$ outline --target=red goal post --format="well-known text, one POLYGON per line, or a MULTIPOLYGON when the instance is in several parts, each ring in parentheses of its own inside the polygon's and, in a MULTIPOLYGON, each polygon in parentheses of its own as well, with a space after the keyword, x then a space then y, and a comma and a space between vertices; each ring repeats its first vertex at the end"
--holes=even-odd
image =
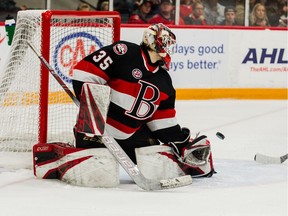
POLYGON ((70 78, 73 66, 84 57, 103 46, 108 45, 120 39, 120 29, 121 19, 118 12, 106 11, 96 12, 98 11, 60 11, 38 10, 27 10, 18 12, 15 32, 7 63, 4 71, 0 71, 0 151, 31 151, 33 144, 57 141, 64 142, 73 142, 73 127, 77 116, 78 108, 74 105, 70 99, 33 52, 27 45, 27 41, 33 44, 41 53, 71 90, 72 87, 70 78))

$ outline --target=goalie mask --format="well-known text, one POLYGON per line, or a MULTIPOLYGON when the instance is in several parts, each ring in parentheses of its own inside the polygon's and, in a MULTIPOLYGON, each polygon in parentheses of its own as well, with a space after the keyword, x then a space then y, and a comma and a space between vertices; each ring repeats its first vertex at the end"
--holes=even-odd
POLYGON ((150 49, 154 51, 159 54, 162 59, 163 63, 163 67, 167 70, 169 70, 169 68, 171 61, 171 55, 173 54, 172 49, 173 45, 176 44, 176 37, 168 27, 161 23, 157 24, 156 24, 149 26, 145 31, 144 30, 142 43, 144 44, 150 49))

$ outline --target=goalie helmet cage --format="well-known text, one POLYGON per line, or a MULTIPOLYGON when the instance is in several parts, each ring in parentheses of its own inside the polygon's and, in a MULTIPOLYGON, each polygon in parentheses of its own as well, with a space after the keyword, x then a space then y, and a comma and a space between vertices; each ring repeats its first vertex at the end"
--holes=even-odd
POLYGON ((78 109, 62 88, 36 56, 27 44, 27 41, 31 43, 40 51, 42 56, 46 59, 71 90, 72 88, 70 77, 73 66, 84 57, 103 46, 108 45, 120 39, 120 27, 121 19, 119 13, 111 11, 99 12, 32 10, 18 12, 15 32, 11 48, 5 70, 0 72, 0 152, 28 152, 32 150, 32 146, 37 143, 54 142, 70 142, 74 141, 73 128, 76 120, 78 109))

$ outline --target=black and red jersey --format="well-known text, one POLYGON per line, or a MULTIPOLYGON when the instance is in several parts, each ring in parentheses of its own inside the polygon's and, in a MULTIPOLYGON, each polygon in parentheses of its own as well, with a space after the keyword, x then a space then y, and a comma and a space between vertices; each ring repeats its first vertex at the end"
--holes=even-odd
POLYGON ((159 62, 151 63, 146 47, 124 41, 118 41, 118 42, 100 49, 81 60, 74 68, 72 77, 74 90, 78 99, 80 98, 82 83, 87 82, 96 83, 111 86, 111 100, 107 117, 107 123, 106 128, 110 134, 116 139, 123 140, 127 139, 145 124, 155 135, 162 142, 180 141, 184 139, 181 133, 181 129, 176 120, 175 101, 175 90, 173 87, 171 78, 167 71, 160 66, 159 62))

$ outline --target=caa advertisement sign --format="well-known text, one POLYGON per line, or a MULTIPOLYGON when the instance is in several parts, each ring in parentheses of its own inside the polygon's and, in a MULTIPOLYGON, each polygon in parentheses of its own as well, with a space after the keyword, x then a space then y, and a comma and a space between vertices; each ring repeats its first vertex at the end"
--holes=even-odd
MULTIPOLYGON (((177 44, 174 48, 174 54, 172 58, 170 73, 173 79, 176 88, 237 88, 241 87, 252 88, 275 88, 287 88, 288 59, 287 40, 288 31, 280 30, 260 30, 205 29, 171 28, 177 37, 177 44)), ((139 44, 141 41, 143 28, 130 28, 126 29, 121 28, 121 39, 132 41, 139 44)))

